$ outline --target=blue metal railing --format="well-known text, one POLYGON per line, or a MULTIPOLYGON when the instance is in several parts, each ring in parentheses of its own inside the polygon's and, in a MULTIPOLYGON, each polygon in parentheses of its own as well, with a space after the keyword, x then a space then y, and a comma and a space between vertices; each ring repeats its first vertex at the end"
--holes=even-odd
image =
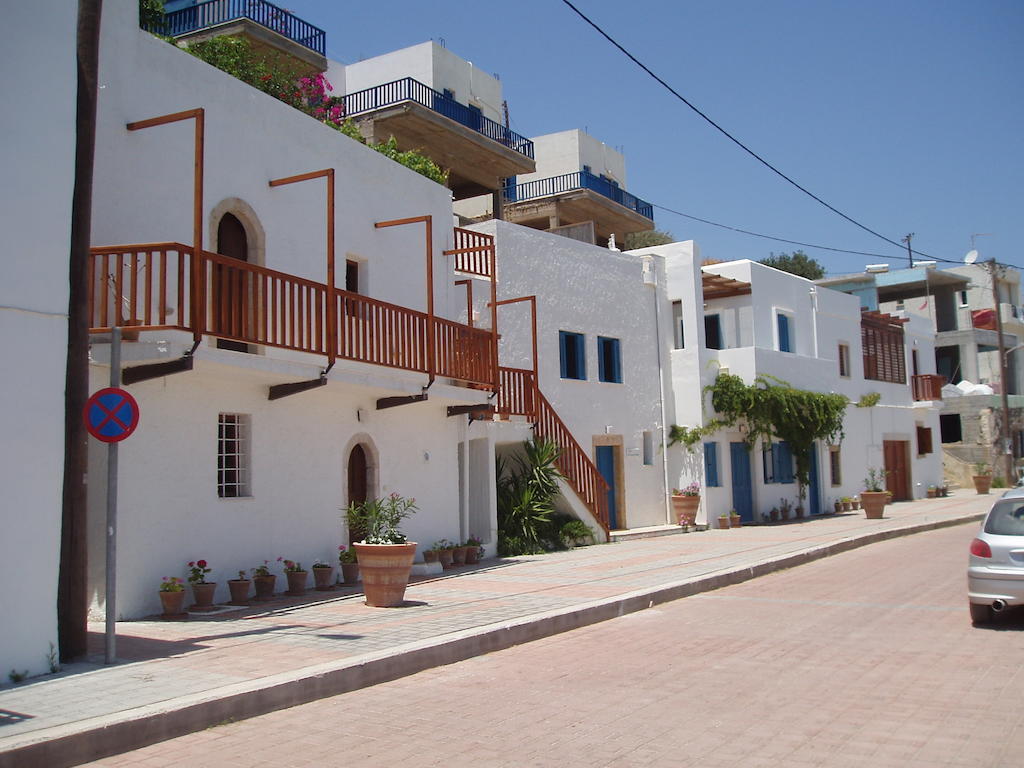
POLYGON ((304 21, 286 10, 264 0, 208 0, 189 7, 167 13, 161 26, 148 30, 173 37, 208 28, 238 19, 248 19, 297 43, 321 55, 325 55, 325 31, 304 21))
POLYGON ((343 96, 346 117, 375 110, 406 101, 418 103, 505 146, 530 158, 534 157, 533 142, 500 124, 482 115, 479 110, 466 106, 410 77, 397 80, 343 96))
POLYGON ((503 199, 509 203, 554 195, 579 189, 589 189, 649 219, 653 219, 653 206, 613 184, 608 180, 587 171, 581 171, 507 186, 503 190, 503 199))

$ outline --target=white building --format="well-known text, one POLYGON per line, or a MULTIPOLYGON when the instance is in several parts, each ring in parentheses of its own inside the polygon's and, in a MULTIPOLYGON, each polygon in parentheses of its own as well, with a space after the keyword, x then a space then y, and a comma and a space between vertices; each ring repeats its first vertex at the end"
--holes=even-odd
POLYGON ((68 278, 73 184, 75 175, 76 38, 77 4, 52 0, 5 7, 7 33, 2 58, 4 77, 3 95, 8 107, 0 118, 7 147, 4 160, 5 194, 0 216, 9 252, 0 265, 0 323, 3 329, 0 351, 5 362, 0 389, 8 406, 0 417, 3 451, 0 473, 5 502, 0 506, 0 556, 16 583, 0 593, 0 616, 4 616, 0 642, 0 671, 37 674, 48 669, 48 655, 57 644, 57 588, 61 546, 62 482, 65 449, 64 400, 67 346, 68 278), (40 40, 60 40, 43 56, 38 56, 40 40), (30 82, 46 82, 46 88, 24 87, 30 82))
MULTIPOLYGON (((938 403, 930 399, 914 400, 907 361, 918 350, 924 376, 933 360, 933 334, 928 324, 918 319, 894 318, 876 313, 861 315, 858 298, 815 286, 811 281, 747 260, 700 267, 700 252, 693 242, 685 242, 636 251, 665 257, 673 319, 672 372, 677 424, 690 427, 703 426, 712 415, 703 390, 722 370, 740 376, 748 385, 761 375, 784 381, 799 389, 845 395, 852 403, 846 412, 844 441, 837 445, 816 444, 811 460, 812 473, 806 504, 809 515, 826 511, 837 498, 860 493, 868 468, 884 468, 895 500, 923 497, 929 485, 942 483, 941 458, 938 447, 938 403), (871 393, 879 394, 879 404, 868 409, 852 406, 871 393)), ((752 450, 745 448, 742 425, 710 435, 690 453, 680 447, 672 482, 679 487, 695 479, 703 486, 701 520, 714 524, 718 515, 735 508, 746 521, 760 520, 785 497, 796 507, 798 496, 785 448, 752 450)))

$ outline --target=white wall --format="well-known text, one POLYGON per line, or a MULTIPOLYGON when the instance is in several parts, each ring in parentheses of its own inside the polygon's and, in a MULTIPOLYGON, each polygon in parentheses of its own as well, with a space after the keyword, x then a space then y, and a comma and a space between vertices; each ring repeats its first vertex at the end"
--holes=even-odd
POLYGON ((6 149, 4 157, 4 193, 0 211, 0 228, 4 232, 7 255, 0 264, 0 357, 4 360, 0 391, 10 406, 0 416, 1 454, 0 485, 4 490, 4 502, 0 509, 0 558, 10 574, 32 574, 18 580, 18 587, 0 591, 0 669, 5 677, 10 670, 45 673, 50 644, 57 644, 57 580, 59 571, 64 450, 64 401, 67 334, 67 284, 75 152, 76 52, 77 4, 54 0, 6 5, 1 62, 4 76, 0 91, 5 107, 0 118, 6 149))
POLYGON ((590 166, 592 173, 597 176, 604 175, 618 182, 621 187, 627 188, 625 162, 624 155, 578 128, 564 131, 533 137, 536 161, 536 172, 517 176, 517 182, 521 183, 581 171, 584 165, 590 166))
MULTIPOLYGON (((537 294, 540 388, 586 452, 594 458, 593 436, 622 435, 624 448, 625 514, 620 509, 620 519, 630 528, 660 524, 665 521, 662 455, 656 448, 653 464, 643 465, 643 431, 652 431, 656 447, 660 444, 660 406, 655 314, 655 288, 643 283, 643 261, 635 255, 619 253, 501 221, 491 221, 471 228, 496 235, 500 300, 537 294), (585 334, 587 378, 581 381, 560 378, 559 330, 585 334), (623 383, 598 382, 597 336, 620 338, 623 383)), ((529 305, 517 304, 499 309, 501 365, 531 368, 529 305)), ((661 339, 667 391, 670 320, 663 302, 661 339)), ((664 277, 660 259, 654 259, 662 275, 656 295, 664 302, 664 277)))

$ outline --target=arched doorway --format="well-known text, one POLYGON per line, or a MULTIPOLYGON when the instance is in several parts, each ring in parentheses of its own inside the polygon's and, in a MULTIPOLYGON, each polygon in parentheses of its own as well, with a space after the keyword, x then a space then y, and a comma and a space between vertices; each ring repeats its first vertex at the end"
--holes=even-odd
MULTIPOLYGON (((215 335, 235 336, 246 335, 250 313, 249 286, 244 274, 221 265, 213 265, 211 279, 211 332, 215 335)), ((239 219, 231 213, 225 213, 220 220, 217 230, 217 250, 221 255, 244 262, 249 262, 249 243, 245 228, 239 219)), ((217 340, 217 348, 245 352, 250 352, 249 346, 243 342, 222 338, 217 340)))
MULTIPOLYGON (((368 475, 369 467, 366 452, 362 444, 356 443, 349 454, 347 465, 347 474, 348 504, 366 502, 368 495, 369 479, 368 475)), ((355 530, 350 526, 349 531, 349 544, 363 539, 363 532, 355 530)))

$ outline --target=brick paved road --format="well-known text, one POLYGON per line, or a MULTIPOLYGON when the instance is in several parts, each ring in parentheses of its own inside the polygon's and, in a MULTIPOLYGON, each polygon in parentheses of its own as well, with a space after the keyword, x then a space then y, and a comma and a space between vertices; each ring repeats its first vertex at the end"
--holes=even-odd
POLYGON ((1005 614, 992 630, 970 627, 963 588, 966 548, 976 526, 971 524, 885 542, 721 590, 360 691, 205 731, 97 762, 93 766, 160 766, 202 764, 223 767, 358 765, 605 766, 839 766, 1020 766, 1024 755, 1024 616, 1005 614))

